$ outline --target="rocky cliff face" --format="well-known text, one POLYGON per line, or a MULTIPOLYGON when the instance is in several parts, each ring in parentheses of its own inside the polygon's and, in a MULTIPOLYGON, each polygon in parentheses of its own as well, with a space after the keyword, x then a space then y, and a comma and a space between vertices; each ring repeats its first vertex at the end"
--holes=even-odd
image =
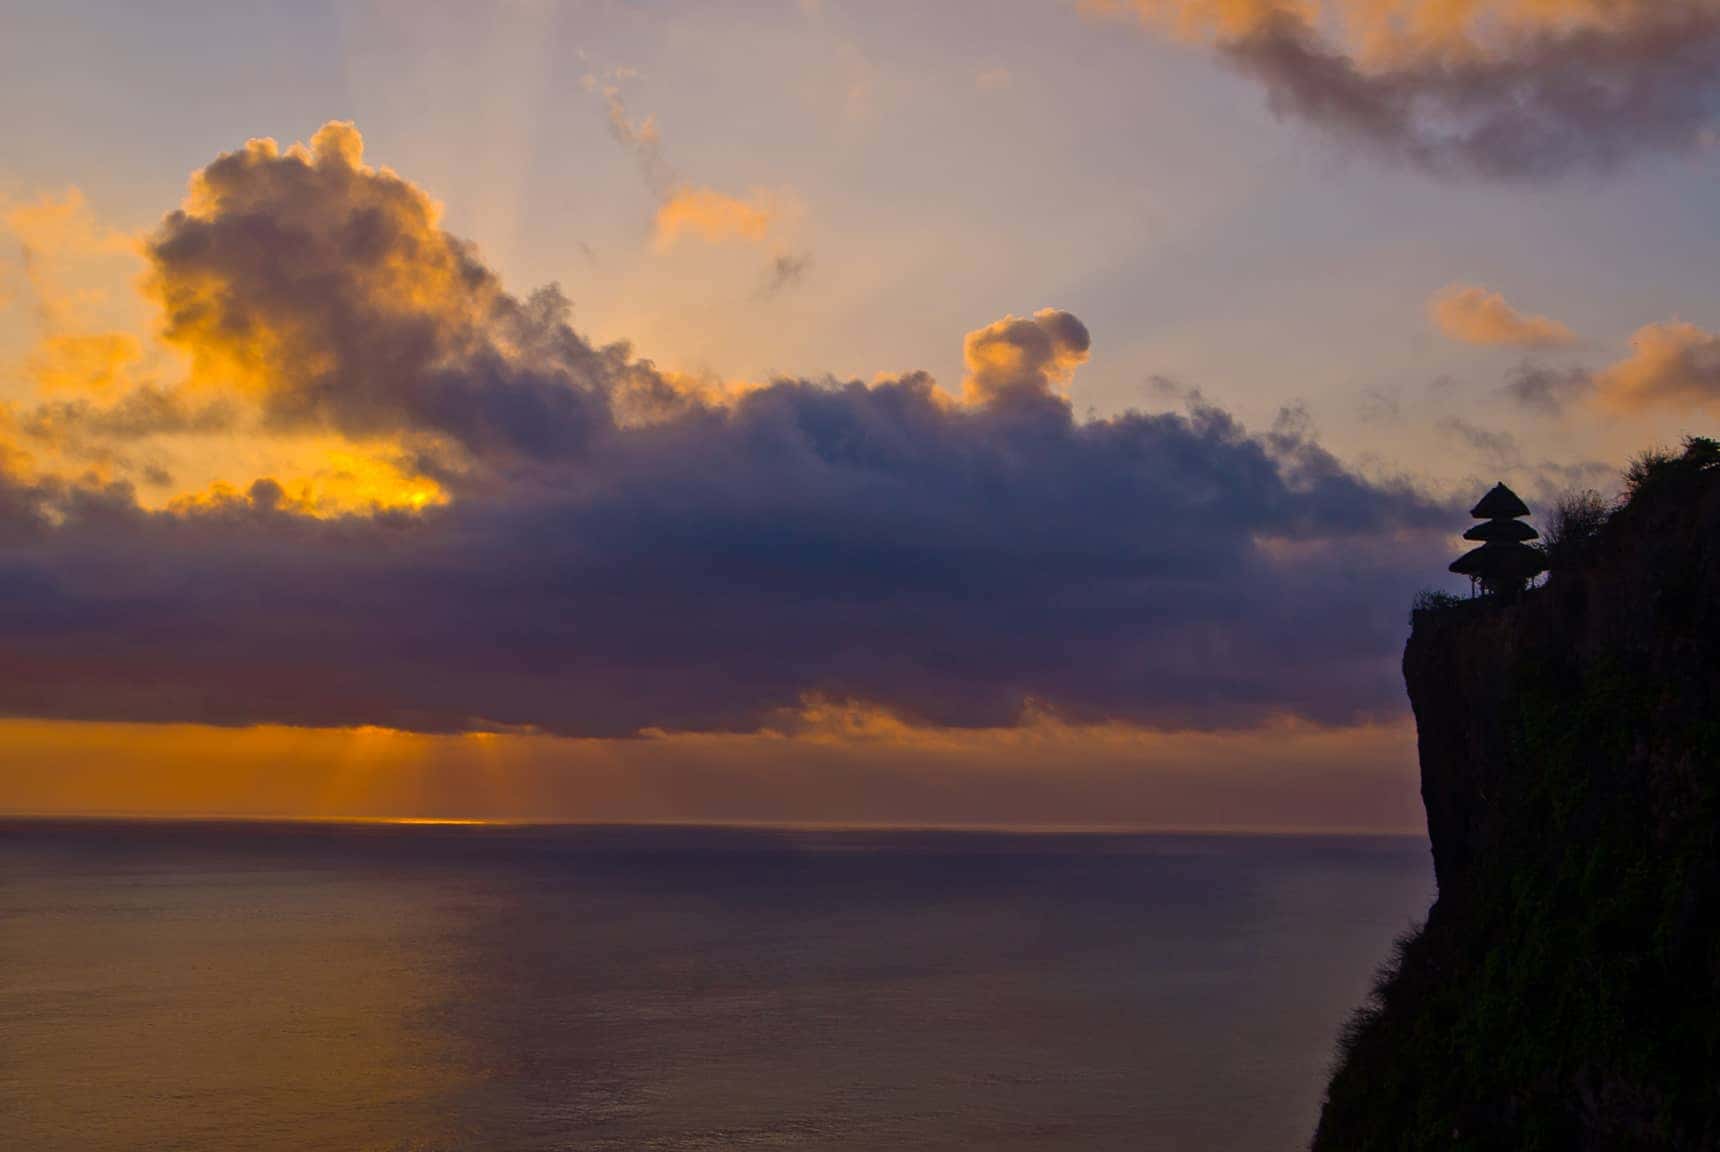
POLYGON ((1440 894, 1423 930, 1404 940, 1370 1004, 1350 1024, 1314 1145, 1315 1149, 1720 1149, 1720 520, 1720 475, 1713 452, 1700 445, 1645 472, 1632 499, 1538 588, 1514 604, 1468 603, 1416 613, 1403 667, 1418 726, 1422 784, 1440 894))

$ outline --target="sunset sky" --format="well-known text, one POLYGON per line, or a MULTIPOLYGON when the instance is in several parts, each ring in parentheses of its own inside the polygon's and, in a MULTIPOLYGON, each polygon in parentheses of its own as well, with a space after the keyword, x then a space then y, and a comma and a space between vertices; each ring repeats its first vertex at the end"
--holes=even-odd
POLYGON ((1720 0, 853 0, 26 4, 0 3, 0 811, 1407 830, 1420 826, 1411 723, 1397 667, 1413 594, 1440 586, 1473 499, 1502 478, 1539 509, 1570 488, 1610 489, 1634 452, 1708 430, 1719 392, 1720 0))

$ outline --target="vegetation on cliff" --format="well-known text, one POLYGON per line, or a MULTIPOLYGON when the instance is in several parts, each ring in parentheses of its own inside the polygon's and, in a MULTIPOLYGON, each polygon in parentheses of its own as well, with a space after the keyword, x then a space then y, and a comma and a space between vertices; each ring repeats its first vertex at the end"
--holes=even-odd
POLYGON ((1612 511, 1587 498, 1567 503, 1549 534, 1548 582, 1514 603, 1428 601, 1416 612, 1404 670, 1418 725, 1423 787, 1440 893, 1423 929, 1407 937, 1345 1034, 1314 1147, 1317 1152, 1375 1149, 1708 1149, 1720 1147, 1720 556, 1720 444, 1693 439, 1681 455, 1650 454, 1632 466, 1625 503, 1612 511))

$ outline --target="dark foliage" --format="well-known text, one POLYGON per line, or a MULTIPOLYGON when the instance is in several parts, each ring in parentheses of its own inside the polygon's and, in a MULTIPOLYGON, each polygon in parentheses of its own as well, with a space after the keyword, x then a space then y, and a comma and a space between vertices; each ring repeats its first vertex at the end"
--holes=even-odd
POLYGON ((1470 602, 1467 598, 1437 589, 1422 589, 1414 598, 1412 610, 1412 623, 1415 613, 1438 612, 1458 607, 1470 602))
POLYGON ((1578 566, 1611 515, 1612 507, 1599 493, 1592 489, 1570 492, 1559 498, 1544 536, 1544 549, 1550 571, 1568 570, 1578 566))
POLYGON ((1675 484, 1692 476, 1720 466, 1720 442, 1710 437, 1695 436, 1686 438, 1682 454, 1662 448, 1645 450, 1632 460, 1625 473, 1627 500, 1632 500, 1662 485, 1675 484))

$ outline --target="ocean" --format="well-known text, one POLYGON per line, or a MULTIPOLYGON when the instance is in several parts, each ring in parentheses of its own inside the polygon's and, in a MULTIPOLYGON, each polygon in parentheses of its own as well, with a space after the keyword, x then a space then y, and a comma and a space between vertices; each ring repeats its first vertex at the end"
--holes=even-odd
POLYGON ((1337 1034, 1396 937, 1426 912, 1434 885, 1422 839, 745 830, 643 827, 538 827, 0 820, 0 1150, 84 1152, 690 1150, 1259 1150, 1304 1148, 1313 1130, 1337 1034))

